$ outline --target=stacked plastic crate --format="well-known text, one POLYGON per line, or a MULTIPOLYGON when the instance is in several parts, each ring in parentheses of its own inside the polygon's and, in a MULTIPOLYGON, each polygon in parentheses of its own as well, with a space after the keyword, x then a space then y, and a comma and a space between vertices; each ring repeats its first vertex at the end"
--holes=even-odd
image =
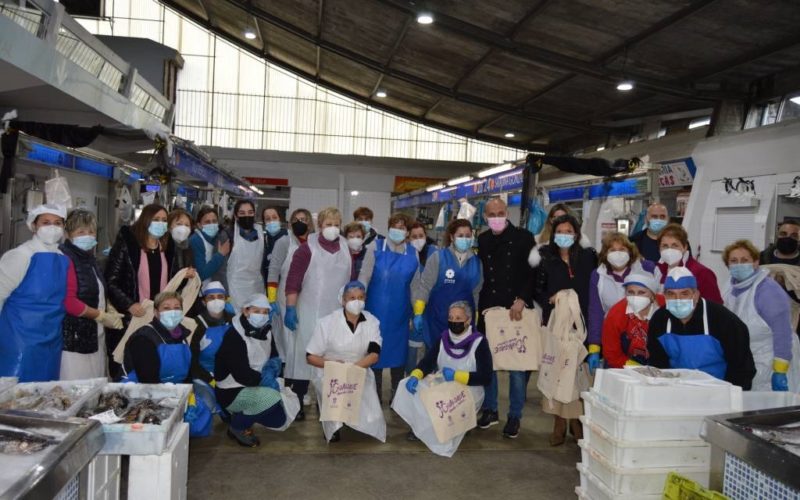
POLYGON ((742 409, 742 392, 740 388, 696 370, 658 370, 644 368, 598 370, 592 390, 581 394, 585 404, 585 414, 581 419, 584 425, 584 439, 580 442, 582 461, 577 467, 580 473, 580 486, 575 490, 580 498, 595 500, 638 500, 661 499, 668 472, 675 472, 708 487, 710 464, 710 446, 699 437, 704 417, 708 415, 730 413, 742 409))

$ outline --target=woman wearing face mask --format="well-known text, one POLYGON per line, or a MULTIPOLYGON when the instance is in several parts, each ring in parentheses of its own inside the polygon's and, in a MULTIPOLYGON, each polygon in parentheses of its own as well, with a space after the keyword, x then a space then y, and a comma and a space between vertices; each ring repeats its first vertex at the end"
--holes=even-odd
MULTIPOLYGON (((343 288, 341 301, 342 309, 338 309, 318 322, 311 340, 307 347, 307 359, 309 364, 314 367, 314 377, 313 381, 318 403, 322 405, 324 366, 326 361, 350 363, 363 368, 369 368, 378 361, 381 350, 381 339, 378 319, 365 310, 365 287, 361 282, 351 281, 343 288)), ((359 423, 351 428, 385 442, 386 436, 386 424, 375 387, 375 378, 371 370, 367 370, 360 410, 359 423)), ((343 426, 343 422, 322 422, 323 431, 327 441, 336 442, 340 440, 339 430, 343 426)))
POLYGON ((279 240, 288 235, 288 230, 282 227, 280 216, 276 208, 269 207, 262 210, 262 217, 264 232, 264 253, 262 261, 262 268, 261 272, 265 282, 268 282, 269 267, 275 245, 279 240))
POLYGON ((244 301, 254 294, 263 292, 265 284, 261 271, 262 262, 265 249, 265 245, 260 224, 255 224, 255 204, 249 200, 238 200, 234 206, 235 222, 229 237, 232 242, 232 246, 226 269, 227 282, 232 304, 236 311, 240 311, 244 301))
POLYGON ((194 275, 194 263, 193 254, 188 240, 193 230, 193 222, 189 213, 184 210, 179 208, 175 208, 168 215, 168 225, 171 237, 166 250, 166 255, 169 266, 169 277, 170 279, 179 271, 184 268, 191 268, 186 278, 192 278, 194 275))
MULTIPOLYGON (((446 328, 441 332, 439 338, 426 353, 424 357, 405 381, 405 390, 398 391, 391 406, 406 422, 429 418, 417 393, 423 384, 422 379, 430 373, 440 372, 445 381, 458 383, 468 386, 473 395, 476 414, 481 407, 484 397, 484 386, 490 383, 493 370, 491 353, 488 344, 483 338, 483 334, 474 330, 471 325, 473 310, 466 301, 459 301, 449 305, 447 313, 448 320, 446 328)), ((411 430, 406 439, 423 441, 433 453, 452 457, 464 435, 458 436, 448 443, 439 443, 431 425, 411 430)))
MULTIPOLYGON (((113 352, 120 340, 132 316, 142 317, 146 312, 140 302, 146 299, 153 300, 166 286, 168 282, 169 265, 165 253, 170 238, 167 221, 168 217, 166 209, 159 205, 152 204, 144 207, 139 217, 132 226, 121 226, 106 264, 105 275, 108 298, 116 310, 124 314, 123 330, 107 331, 107 352, 113 352)), ((111 377, 117 377, 119 364, 114 363, 111 368, 111 377)))
POLYGON ((70 260, 67 278, 67 291, 64 303, 67 313, 62 323, 63 333, 63 350, 61 359, 60 380, 69 380, 105 377, 108 371, 105 335, 105 328, 116 329, 122 328, 122 315, 114 311, 106 311, 105 282, 96 260, 94 251, 97 244, 97 222, 93 213, 79 209, 71 212, 66 220, 65 229, 68 238, 59 248, 70 260))
POLYGON ((438 249, 433 239, 427 236, 425 226, 421 223, 416 221, 411 224, 409 231, 409 241, 413 247, 417 250, 420 263, 420 272, 424 271, 428 258, 437 252, 438 249))
POLYGON ((723 261, 727 266, 731 276, 731 283, 724 296, 724 305, 745 322, 748 328, 750 345, 757 371, 753 380, 752 391, 788 391, 797 392, 800 388, 800 346, 791 324, 791 312, 789 298, 781 286, 771 278, 766 270, 759 269, 759 252, 749 240, 739 240, 725 247, 723 254, 723 261))
POLYGON ((663 296, 657 294, 658 284, 653 275, 646 273, 630 273, 623 282, 625 297, 616 304, 610 308, 603 324, 602 333, 602 345, 604 358, 608 368, 622 368, 627 365, 646 365, 649 356, 647 348, 647 337, 650 317, 665 303, 663 296))
MULTIPOLYGON (((578 296, 582 314, 585 319, 588 314, 590 276, 597 266, 597 255, 593 248, 582 248, 578 240, 580 236, 580 225, 576 219, 570 215, 562 215, 553 221, 553 231, 549 244, 533 249, 539 254, 530 259, 531 264, 535 264, 534 297, 543 310, 543 323, 547 323, 554 306, 553 300, 557 292, 567 289, 573 289, 578 296)), ((571 432, 576 439, 582 439, 582 427, 578 418, 583 412, 581 400, 566 404, 542 398, 543 411, 554 415, 554 428, 550 438, 550 445, 556 446, 564 443, 568 424, 571 432)))
POLYGON ((214 367, 216 353, 219 349, 224 335, 229 328, 233 315, 225 310, 227 293, 221 282, 212 281, 203 285, 202 292, 202 298, 203 310, 195 317, 197 327, 192 336, 190 347, 192 352, 191 376, 193 380, 198 379, 208 384, 214 383, 215 365, 214 367))
POLYGON ((278 379, 282 363, 276 351, 270 324, 271 309, 265 294, 255 294, 243 302, 242 312, 233 318, 231 326, 225 334, 215 358, 216 393, 219 404, 231 414, 227 435, 243 447, 257 447, 261 442, 252 430, 255 423, 274 430, 284 430, 295 417, 286 413, 278 379))
POLYGON ((645 272, 652 274, 655 269, 655 264, 642 259, 637 248, 623 233, 609 233, 604 240, 599 256, 600 265, 591 274, 589 289, 589 305, 587 321, 587 341, 590 354, 587 361, 592 374, 600 365, 600 344, 604 319, 611 308, 626 296, 623 284, 627 276, 631 274, 645 272))
POLYGON ((409 333, 409 323, 412 316, 411 289, 416 286, 419 279, 419 262, 416 249, 406 241, 410 219, 406 214, 396 213, 389 218, 388 224, 389 230, 386 238, 377 241, 374 251, 374 269, 368 269, 369 262, 365 260, 361 273, 362 277, 371 272, 371 278, 367 288, 368 294, 366 308, 380 320, 383 343, 380 360, 374 367, 379 398, 382 399, 382 376, 384 368, 390 368, 392 396, 403 376, 407 356, 409 333))
POLYGON ((184 316, 182 297, 175 292, 161 292, 154 299, 154 318, 151 323, 142 327, 132 334, 125 347, 123 367, 124 372, 123 381, 152 384, 167 383, 184 383, 189 381, 191 358, 191 351, 186 339, 191 332, 180 324, 184 316))
POLYGON ((690 255, 689 248, 688 236, 684 228, 677 224, 669 224, 659 233, 658 243, 661 254, 661 259, 657 265, 655 276, 663 284, 669 271, 677 267, 686 267, 696 278, 701 297, 721 305, 723 301, 714 272, 699 262, 690 255))
POLYGON ((571 215, 575 217, 574 212, 565 204, 561 203, 557 203, 550 207, 548 214, 547 219, 540 233, 537 238, 537 241, 541 244, 546 244, 550 241, 552 233, 552 223, 555 219, 564 215, 571 215))
POLYGON ((20 382, 58 380, 62 350, 62 323, 65 313, 64 301, 66 293, 69 259, 59 250, 58 246, 63 236, 65 212, 63 208, 52 205, 42 205, 30 211, 27 220, 28 227, 34 234, 30 240, 7 252, 0 257, 0 376, 17 376, 20 382))
MULTIPOLYGON (((286 312, 283 325, 294 332, 287 335, 286 356, 286 382, 298 396, 302 400, 306 394, 312 375, 312 368, 306 361, 306 349, 319 320, 340 307, 338 299, 339 290, 350 281, 352 261, 347 243, 340 233, 341 215, 338 209, 331 207, 320 211, 317 219, 319 232, 309 236, 306 242, 299 246, 292 257, 288 272, 285 290, 286 296, 286 312)), ((303 420, 305 415, 302 409, 297 420, 303 420)))
POLYGON ((227 238, 227 234, 220 231, 219 221, 216 209, 209 206, 203 206, 196 217, 196 230, 189 238, 189 242, 193 256, 193 263, 202 282, 216 281, 226 284, 225 269, 226 259, 230 251, 230 242, 227 238), (225 234, 225 238, 220 237, 225 234))
POLYGON ((346 239, 352 260, 351 281, 357 280, 363 265, 364 260, 369 253, 371 257, 375 257, 372 253, 367 251, 364 241, 367 234, 362 224, 358 222, 352 222, 344 227, 343 233, 346 239))

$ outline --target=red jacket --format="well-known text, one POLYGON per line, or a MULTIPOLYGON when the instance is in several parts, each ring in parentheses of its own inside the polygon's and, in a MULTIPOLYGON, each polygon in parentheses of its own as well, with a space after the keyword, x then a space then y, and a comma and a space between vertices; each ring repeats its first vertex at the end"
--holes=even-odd
MULTIPOLYGON (((623 299, 610 308, 603 324, 602 337, 602 346, 603 356, 609 368, 622 368, 629 359, 636 356, 636 361, 641 363, 647 360, 647 333, 649 324, 649 320, 643 320, 632 314, 627 314, 627 299, 623 299)), ((656 295, 657 304, 663 307, 665 302, 663 295, 656 295)))
MULTIPOLYGON (((722 305, 724 302, 717 284, 717 279, 714 272, 690 256, 684 265, 695 277, 698 285, 698 289, 702 298, 722 305)), ((666 263, 658 263, 657 266, 661 274, 660 282, 663 284, 666 278, 668 271, 668 267, 666 263)))

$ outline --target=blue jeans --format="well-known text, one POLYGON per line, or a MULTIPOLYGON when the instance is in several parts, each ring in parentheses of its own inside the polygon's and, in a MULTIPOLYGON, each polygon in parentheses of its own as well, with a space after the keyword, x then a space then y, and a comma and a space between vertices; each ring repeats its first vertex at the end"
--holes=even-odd
POLYGON ((407 353, 407 358, 405 366, 405 374, 408 375, 415 369, 418 363, 417 359, 419 351, 425 347, 414 347, 409 345, 407 353))
MULTIPOLYGON (((526 401, 527 387, 531 372, 529 371, 509 371, 509 398, 510 402, 508 416, 511 417, 521 419, 523 406, 526 401)), ((492 380, 490 384, 485 387, 485 395, 482 409, 497 412, 498 410, 498 388, 497 371, 492 373, 492 380)))

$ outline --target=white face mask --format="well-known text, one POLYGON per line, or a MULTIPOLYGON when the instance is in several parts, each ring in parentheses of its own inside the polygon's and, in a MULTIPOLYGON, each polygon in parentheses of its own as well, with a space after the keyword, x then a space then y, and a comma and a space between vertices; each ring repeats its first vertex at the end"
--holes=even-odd
POLYGON ((662 250, 660 254, 662 262, 663 262, 671 266, 680 262, 683 257, 683 253, 676 249, 669 248, 662 250))
POLYGON ((58 226, 52 225, 43 226, 36 230, 36 235, 41 241, 47 245, 54 245, 59 243, 63 237, 64 233, 63 228, 58 226))
POLYGON ((220 299, 215 299, 207 302, 207 308, 210 313, 215 314, 220 314, 224 310, 225 306, 225 301, 220 299))
POLYGON ((422 250, 426 243, 426 239, 422 238, 420 239, 415 239, 410 241, 411 244, 418 252, 422 250))
POLYGON ((354 238, 350 238, 347 240, 348 246, 351 250, 355 252, 359 252, 361 249, 363 245, 363 239, 358 237, 354 238))
POLYGON ((630 260, 630 256, 628 252, 622 251, 612 251, 607 254, 607 260, 613 267, 618 268, 624 267, 628 264, 630 260))
POLYGON ((365 302, 360 300, 352 300, 347 302, 345 306, 346 310, 350 313, 354 315, 358 315, 362 313, 365 307, 365 302))
POLYGON ((323 237, 329 241, 334 241, 339 237, 340 233, 340 228, 335 226, 330 226, 323 228, 322 233, 323 237))
POLYGON ((637 313, 643 310, 648 307, 651 303, 650 297, 644 296, 635 296, 631 295, 626 297, 628 304, 633 311, 637 313))
POLYGON ((181 243, 187 240, 191 231, 188 226, 179 225, 172 228, 171 231, 172 238, 178 243, 181 243))

